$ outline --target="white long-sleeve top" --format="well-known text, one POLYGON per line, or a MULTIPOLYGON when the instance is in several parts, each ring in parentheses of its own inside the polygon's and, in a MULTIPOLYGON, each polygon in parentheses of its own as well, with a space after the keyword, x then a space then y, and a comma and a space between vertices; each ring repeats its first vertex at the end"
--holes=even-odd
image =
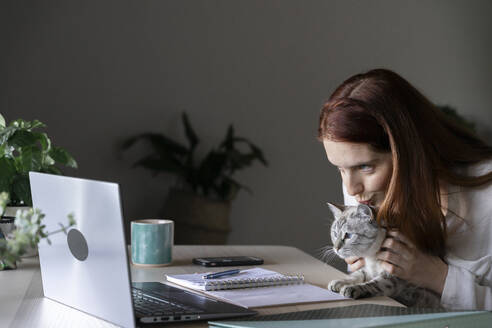
MULTIPOLYGON (((467 309, 492 310, 492 182, 479 187, 469 188, 450 186, 448 192, 448 210, 446 217, 448 231, 447 250, 446 260, 448 264, 448 271, 441 299, 441 305, 448 309, 467 309)), ((465 172, 468 175, 482 175, 492 171, 492 160, 468 168, 465 172)))
MULTIPOLYGON (((441 305, 447 309, 471 309, 492 311, 492 182, 479 187, 468 188, 453 186, 448 186, 448 208, 446 219, 448 232, 447 243, 447 255, 445 259, 448 264, 448 272, 441 298, 441 305)), ((465 171, 466 175, 482 175, 492 171, 492 160, 468 167, 465 171)), ((345 205, 353 205, 357 203, 353 197, 349 196, 343 187, 345 205)))

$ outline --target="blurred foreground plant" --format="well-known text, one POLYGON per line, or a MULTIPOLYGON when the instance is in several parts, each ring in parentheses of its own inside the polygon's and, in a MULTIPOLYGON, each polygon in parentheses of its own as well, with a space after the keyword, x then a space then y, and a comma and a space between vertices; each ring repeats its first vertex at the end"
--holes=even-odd
MULTIPOLYGON (((50 235, 61 232, 67 233, 67 228, 76 224, 72 214, 68 214, 68 225, 66 226, 60 223, 60 229, 49 233, 45 231, 45 226, 41 223, 45 215, 38 209, 29 208, 24 210, 18 210, 16 214, 14 222, 16 229, 5 237, 0 230, 0 270, 11 268, 12 269, 16 268, 16 262, 20 261, 22 255, 24 255, 29 247, 36 248, 40 240, 46 238, 48 243, 52 244, 48 238, 50 235)), ((9 203, 9 196, 5 191, 0 194, 0 215, 4 213, 6 205, 9 203)))

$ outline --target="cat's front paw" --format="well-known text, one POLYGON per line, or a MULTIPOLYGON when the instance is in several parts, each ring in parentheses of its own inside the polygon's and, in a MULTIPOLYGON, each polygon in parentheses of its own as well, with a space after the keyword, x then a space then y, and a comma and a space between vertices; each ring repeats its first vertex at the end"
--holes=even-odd
POLYGON ((343 286, 340 290, 340 294, 345 297, 355 299, 361 297, 362 293, 361 289, 358 286, 354 285, 349 285, 347 286, 343 286))
POLYGON ((327 285, 328 289, 334 292, 339 293, 342 287, 346 285, 347 283, 346 281, 342 280, 333 280, 327 285))

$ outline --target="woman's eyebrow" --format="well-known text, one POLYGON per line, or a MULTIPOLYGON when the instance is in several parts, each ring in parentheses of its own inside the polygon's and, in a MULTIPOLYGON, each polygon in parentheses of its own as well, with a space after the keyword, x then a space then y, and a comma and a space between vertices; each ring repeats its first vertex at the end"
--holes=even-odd
MULTIPOLYGON (((378 158, 367 161, 362 161, 354 164, 350 166, 346 167, 345 168, 351 169, 359 167, 363 165, 372 165, 376 164, 379 160, 378 158)), ((344 167, 339 166, 338 165, 337 167, 342 168, 344 167)))

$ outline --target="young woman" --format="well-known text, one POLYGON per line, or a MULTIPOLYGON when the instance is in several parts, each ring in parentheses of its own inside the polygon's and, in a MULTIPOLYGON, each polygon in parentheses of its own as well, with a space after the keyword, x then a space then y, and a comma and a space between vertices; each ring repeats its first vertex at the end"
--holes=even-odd
MULTIPOLYGON (((440 293, 442 306, 449 309, 492 309, 492 148, 464 128, 449 120, 426 98, 408 82, 394 72, 382 68, 351 77, 339 86, 322 109, 319 124, 319 139, 323 142, 328 160, 340 170, 345 190, 360 203, 372 205, 378 209, 377 219, 380 225, 384 225, 391 229, 378 255, 386 271, 421 286, 440 293)), ((346 259, 352 271, 364 266, 363 259, 346 259)))

